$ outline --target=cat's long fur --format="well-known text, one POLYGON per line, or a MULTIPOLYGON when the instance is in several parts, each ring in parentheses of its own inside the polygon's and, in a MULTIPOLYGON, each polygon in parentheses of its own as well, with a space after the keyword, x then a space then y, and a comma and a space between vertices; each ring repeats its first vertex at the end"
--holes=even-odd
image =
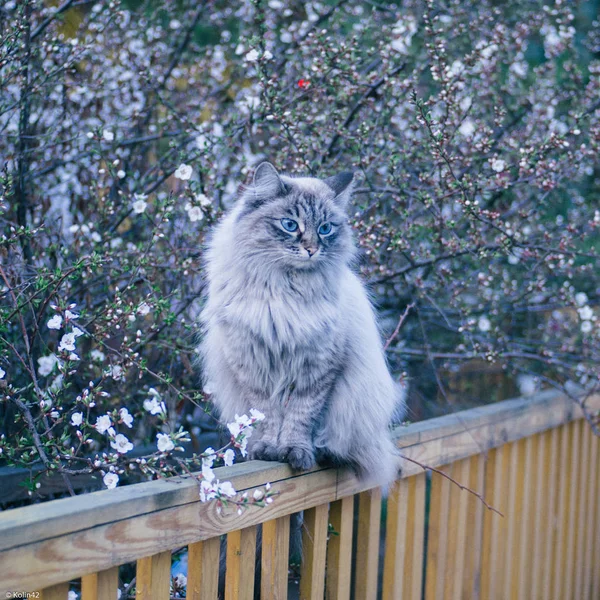
POLYGON ((374 312, 364 287, 350 266, 355 251, 345 210, 352 190, 352 174, 347 173, 327 179, 281 177, 268 162, 257 167, 252 185, 244 190, 237 202, 216 227, 208 245, 206 262, 208 285, 207 299, 201 315, 203 377, 224 422, 255 407, 267 415, 262 427, 250 440, 250 454, 255 458, 287 461, 295 468, 310 468, 318 459, 353 466, 361 476, 382 484, 395 480, 400 463, 388 430, 393 415, 404 403, 403 390, 392 379, 388 370, 374 312), (281 227, 281 218, 292 218, 300 225, 295 237, 281 227), (321 237, 317 232, 320 222, 335 222, 334 234, 321 237))

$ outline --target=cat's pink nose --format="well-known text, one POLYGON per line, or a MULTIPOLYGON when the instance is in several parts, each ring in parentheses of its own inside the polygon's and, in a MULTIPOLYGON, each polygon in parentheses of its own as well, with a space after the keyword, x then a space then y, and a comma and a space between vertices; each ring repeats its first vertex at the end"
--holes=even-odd
POLYGON ((310 258, 311 257, 318 251, 318 248, 314 247, 307 247, 305 248, 310 258))

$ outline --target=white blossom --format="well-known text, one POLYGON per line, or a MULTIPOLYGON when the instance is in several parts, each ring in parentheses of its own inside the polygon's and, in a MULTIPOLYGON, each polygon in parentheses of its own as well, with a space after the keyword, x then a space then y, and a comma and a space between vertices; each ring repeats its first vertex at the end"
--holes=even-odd
POLYGON ((75 337, 76 338, 81 336, 84 335, 84 331, 77 327, 74 327, 72 331, 72 332, 75 337))
POLYGON ((100 362, 104 361, 106 357, 104 353, 98 349, 94 349, 90 352, 90 356, 92 360, 100 362))
POLYGON ((587 321, 591 320, 594 315, 593 310, 587 305, 584 306, 578 309, 579 317, 580 315, 581 320, 587 321))
POLYGON ((116 450, 120 454, 124 454, 133 449, 133 445, 126 436, 122 434, 117 434, 114 438, 110 443, 111 447, 116 450))
POLYGON ((132 205, 133 212, 136 214, 141 214, 145 212, 147 205, 147 201, 146 203, 147 196, 142 194, 134 194, 135 200, 132 205))
POLYGON ((251 49, 245 56, 245 60, 248 62, 257 62, 259 58, 259 54, 257 50, 255 49, 251 49))
POLYGON ((234 450, 230 448, 225 451, 223 459, 224 461, 225 466, 232 466, 234 462, 234 459, 235 455, 234 450))
POLYGON ((67 600, 77 600, 78 597, 76 592, 72 590, 69 590, 67 600))
POLYGON ((108 431, 112 424, 110 416, 106 414, 97 418, 94 427, 98 432, 98 433, 102 434, 108 431))
POLYGON ((265 50, 264 54, 263 52, 263 58, 266 60, 270 60, 273 58, 273 54, 268 50, 265 50))
POLYGON ((48 375, 51 373, 58 361, 56 355, 52 354, 38 358, 38 374, 43 377, 48 375))
POLYGON ((192 176, 193 170, 191 166, 184 163, 181 163, 174 173, 175 178, 185 181, 189 180, 192 176))
POLYGON ((592 329, 592 325, 591 321, 587 320, 581 323, 581 331, 584 333, 589 333, 592 329))
POLYGON ((216 457, 215 450, 211 447, 207 447, 203 453, 202 460, 202 464, 208 466, 208 467, 212 467, 214 463, 216 457))
POLYGON ((158 433, 157 436, 157 447, 160 452, 171 452, 174 448, 174 443, 170 438, 168 434, 158 433))
POLYGON ((0 379, 3 379, 5 377, 6 373, 0 366, 0 379))
POLYGON ((104 483, 108 489, 113 489, 117 486, 119 481, 119 477, 117 474, 113 473, 107 473, 103 478, 104 483))
POLYGON ((71 419, 71 424, 74 426, 79 426, 82 424, 83 420, 83 413, 81 412, 76 412, 72 414, 71 419))
POLYGON ((114 136, 115 137, 113 132, 109 130, 104 130, 103 133, 103 137, 106 141, 111 142, 114 140, 114 136))
POLYGON ((78 319, 79 315, 75 313, 68 309, 66 310, 65 311, 65 317, 67 321, 78 319))
POLYGON ((205 464, 204 463, 201 470, 203 479, 209 482, 211 482, 215 479, 215 475, 210 465, 205 464))
POLYGON ((499 173, 505 170, 507 165, 505 161, 501 159, 497 158, 495 158, 490 161, 490 165, 492 169, 493 170, 498 173, 499 173))
POLYGON ((478 327, 480 331, 485 332, 489 331, 491 327, 491 323, 489 319, 487 317, 483 316, 479 318, 478 323, 478 327))
POLYGON ((251 408, 249 412, 250 412, 251 417, 257 421, 262 421, 265 419, 265 415, 261 412, 255 408, 251 408))
POLYGON ((217 494, 216 490, 213 487, 210 482, 206 481, 207 480, 202 480, 200 484, 200 498, 201 502, 206 502, 215 498, 217 494))
POLYGON ((75 351, 75 343, 76 337, 75 333, 71 332, 63 335, 60 341, 58 348, 59 351, 75 351))
POLYGON ((58 315, 53 315, 55 316, 51 317, 47 323, 47 328, 52 329, 59 330, 61 328, 63 319, 62 316, 58 315))
POLYGON ((191 205, 190 203, 185 204, 185 209, 191 222, 195 222, 199 221, 203 219, 204 215, 200 207, 191 205))
POLYGON ((146 302, 142 302, 138 307, 136 312, 142 316, 146 316, 150 311, 150 307, 146 302))
POLYGON ((205 194, 201 193, 195 195, 195 199, 203 208, 207 208, 211 206, 212 202, 205 194))
POLYGON ((119 410, 119 415, 121 419, 121 420, 128 428, 132 428, 133 421, 133 417, 129 412, 127 408, 123 407, 119 410))
POLYGON ((588 296, 584 292, 580 292, 576 294, 575 295, 575 301, 577 305, 581 307, 582 306, 586 305, 586 304, 588 300, 588 296))
POLYGON ((217 488, 219 493, 227 497, 232 497, 236 495, 236 491, 230 481, 225 482, 218 482, 218 486, 217 488))

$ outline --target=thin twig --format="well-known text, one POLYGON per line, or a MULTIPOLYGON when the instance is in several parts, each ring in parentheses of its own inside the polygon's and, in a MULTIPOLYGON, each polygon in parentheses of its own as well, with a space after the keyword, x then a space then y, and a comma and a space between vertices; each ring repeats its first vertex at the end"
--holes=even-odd
POLYGON ((406 308, 404 312, 401 316, 395 329, 391 336, 387 340, 383 348, 384 352, 387 350, 391 343, 397 336, 403 324, 407 317, 409 312, 415 305, 414 303, 410 303, 406 308))
POLYGON ((446 473, 436 468, 423 464, 416 460, 401 454, 402 458, 417 465, 426 471, 428 470, 439 474, 453 483, 461 489, 470 493, 479 499, 486 507, 486 508, 495 512, 503 518, 504 514, 486 502, 482 495, 468 487, 460 483, 446 473))

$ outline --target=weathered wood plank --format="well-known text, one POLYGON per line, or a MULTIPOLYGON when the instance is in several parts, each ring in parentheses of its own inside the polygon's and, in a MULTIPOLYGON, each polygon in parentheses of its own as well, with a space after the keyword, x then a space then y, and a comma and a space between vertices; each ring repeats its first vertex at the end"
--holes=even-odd
POLYGON ((304 520, 302 532, 302 557, 300 587, 300 600, 323 600, 325 588, 325 575, 327 544, 329 504, 323 504, 304 511, 304 520))
POLYGON ((170 594, 171 552, 170 550, 137 560, 136 577, 136 600, 169 600, 170 594))
POLYGON ((220 539, 218 536, 207 540, 195 543, 189 544, 188 549, 188 570, 187 581, 186 600, 217 600, 218 596, 219 563, 220 555, 220 539))
MULTIPOLYGON (((466 532, 466 555, 465 564, 462 574, 462 598, 476 599, 480 598, 484 514, 485 508, 481 501, 465 491, 461 491, 467 498, 467 521, 465 526, 466 532)), ((482 454, 469 458, 469 476, 468 485, 473 490, 485 493, 485 459, 482 454)))
POLYGON ((329 517, 333 532, 330 536, 327 547, 326 600, 350 600, 351 581, 353 522, 354 496, 350 496, 331 503, 329 517))
POLYGON ((287 515, 264 523, 262 531, 262 557, 261 580, 261 600, 287 600, 290 522, 290 516, 287 515))
POLYGON ((537 442, 537 453, 533 478, 534 494, 533 501, 534 507, 532 523, 533 527, 533 535, 531 561, 532 565, 532 572, 530 598, 536 600, 541 597, 542 583, 544 568, 544 540, 547 532, 553 529, 548 510, 550 489, 554 482, 546 481, 548 464, 550 432, 541 434, 537 442))
POLYGON ((377 581, 379 557, 380 524, 382 499, 381 488, 376 488, 361 493, 359 497, 359 506, 357 536, 356 564, 361 566, 355 571, 355 600, 375 600, 377 596, 377 581))
POLYGON ((82 577, 81 586, 81 600, 116 600, 118 595, 118 567, 114 567, 110 569, 82 577))
MULTIPOLYGON (((219 471, 220 479, 230 479, 239 490, 253 489, 271 480, 281 494, 269 508, 251 511, 238 518, 234 511, 217 516, 213 502, 203 505, 198 502, 197 482, 188 478, 152 482, 46 503, 43 510, 17 509, 0 514, 0 546, 14 550, 0 552, 0 572, 10 574, 1 582, 0 587, 35 590, 72 578, 103 570, 185 544, 192 543, 363 491, 367 487, 346 471, 316 469, 306 474, 293 474, 288 466, 254 461, 219 471)), ((484 407, 436 421, 441 430, 437 432, 431 422, 403 428, 397 440, 404 454, 434 467, 478 454, 507 440, 517 439, 571 419, 579 413, 574 403, 557 395, 545 394, 536 399, 509 401, 501 407, 484 407)), ((403 478, 422 472, 418 466, 407 463, 403 478)), ((589 409, 600 407, 600 395, 589 402, 589 409)))
MULTIPOLYGON (((43 511, 35 511, 25 507, 0 513, 0 551, 145 514, 162 509, 198 502, 197 482, 188 477, 154 481, 45 503, 43 511)), ((510 400, 464 411, 457 415, 450 415, 399 428, 395 432, 398 445, 403 448, 445 438, 452 438, 458 434, 468 432, 475 436, 481 449, 486 450, 525 436, 554 427, 582 416, 579 407, 571 400, 554 391, 549 391, 532 398, 510 400)), ((236 489, 243 490, 289 478, 294 475, 288 465, 259 461, 252 461, 214 470, 220 480, 231 480, 236 489)), ((591 411, 600 409, 600 394, 589 398, 587 405, 591 411)), ((407 464, 405 476, 415 474, 417 470, 407 464)), ((464 458, 476 453, 473 447, 468 455, 458 456, 464 458)), ((438 466, 450 462, 441 458, 438 466)))
POLYGON ((231 532, 227 535, 226 566, 225 593, 225 600, 252 600, 254 596, 254 586, 256 562, 256 546, 257 534, 256 527, 249 527, 244 529, 231 532))

